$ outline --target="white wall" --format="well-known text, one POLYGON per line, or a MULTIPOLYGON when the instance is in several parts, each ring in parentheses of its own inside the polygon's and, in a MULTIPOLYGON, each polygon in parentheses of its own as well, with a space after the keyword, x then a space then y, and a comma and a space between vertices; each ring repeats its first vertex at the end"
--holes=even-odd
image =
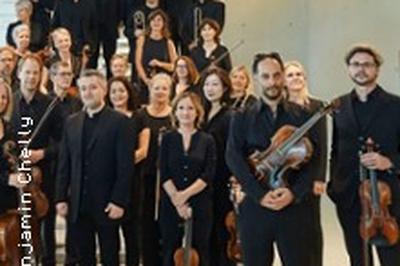
POLYGON ((317 96, 326 99, 330 99, 338 95, 349 91, 352 85, 347 76, 343 58, 346 51, 355 42, 367 42, 373 44, 383 55, 385 62, 382 68, 380 81, 388 90, 396 93, 400 93, 399 68, 400 46, 398 37, 400 26, 400 20, 398 13, 400 9, 400 1, 392 0, 338 0, 332 1, 320 0, 227 0, 227 21, 224 36, 224 43, 230 47, 237 39, 244 38, 247 43, 233 54, 234 64, 244 63, 249 66, 255 53, 261 51, 279 51, 285 60, 297 59, 303 63, 308 71, 311 92, 317 96))

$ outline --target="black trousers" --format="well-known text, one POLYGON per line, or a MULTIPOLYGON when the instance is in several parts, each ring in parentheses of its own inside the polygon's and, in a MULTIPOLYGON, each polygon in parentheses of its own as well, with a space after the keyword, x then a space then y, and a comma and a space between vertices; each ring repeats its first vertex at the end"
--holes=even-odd
POLYGON ((235 266, 236 264, 227 257, 227 244, 230 237, 229 233, 225 225, 225 220, 227 213, 233 210, 232 202, 230 202, 229 195, 229 189, 226 183, 216 184, 215 189, 213 193, 213 222, 211 238, 210 265, 217 266, 235 266))
POLYGON ((139 239, 140 228, 139 215, 141 211, 140 205, 140 201, 141 181, 137 175, 132 176, 131 201, 130 203, 124 220, 121 225, 125 246, 126 258, 125 265, 130 266, 138 266, 140 259, 139 239))
POLYGON ((89 214, 84 213, 85 215, 81 214, 77 221, 71 224, 72 229, 76 236, 76 241, 75 245, 77 245, 79 252, 79 265, 90 266, 96 266, 96 235, 97 233, 100 249, 101 264, 109 266, 118 266, 119 264, 119 224, 101 224, 89 214))
MULTIPOLYGON (((163 266, 175 266, 173 257, 176 250, 182 246, 182 239, 184 231, 183 221, 179 216, 175 208, 168 198, 163 198, 162 201, 160 217, 160 225, 163 242, 163 266)), ((198 252, 201 266, 206 266, 210 265, 210 238, 212 223, 212 212, 211 205, 212 207, 211 199, 207 199, 196 203, 197 204, 191 204, 193 216, 193 220, 192 247, 198 252)))
POLYGON ((159 229, 159 222, 155 220, 155 191, 156 177, 151 175, 145 175, 142 177, 143 183, 141 197, 141 203, 140 210, 141 208, 140 219, 140 227, 141 229, 139 246, 140 244, 141 253, 143 261, 143 266, 157 266, 161 265, 161 237, 159 229))
POLYGON ((101 45, 103 48, 103 55, 105 60, 107 73, 107 78, 111 77, 110 63, 111 57, 115 54, 117 42, 117 37, 115 34, 115 29, 111 29, 103 25, 99 25, 98 42, 95 47, 91 47, 92 54, 89 59, 88 66, 90 68, 97 68, 97 63, 99 55, 100 47, 101 45))
POLYGON ((321 215, 320 196, 313 196, 311 200, 312 208, 310 208, 311 214, 310 212, 309 219, 310 223, 312 226, 310 229, 310 240, 309 245, 312 250, 311 255, 312 253, 312 261, 310 266, 323 266, 323 235, 321 221, 321 215))
POLYGON ((46 166, 41 168, 44 178, 45 182, 41 186, 42 190, 46 196, 49 203, 49 208, 47 213, 40 221, 40 228, 41 250, 41 261, 44 266, 56 266, 55 251, 55 231, 56 213, 54 201, 54 191, 55 185, 53 181, 49 178, 50 176, 49 171, 51 170, 46 166))
MULTIPOLYGON (((360 237, 359 230, 361 211, 361 207, 357 196, 356 202, 352 208, 343 208, 337 207, 337 212, 338 216, 344 235, 346 248, 349 256, 351 266, 365 266, 363 262, 364 259, 363 252, 364 251, 362 238, 360 237)), ((396 266, 400 265, 400 241, 396 245, 389 247, 378 247, 377 251, 381 265, 384 266, 396 266)), ((372 256, 371 249, 369 248, 368 252, 370 259, 372 256)), ((373 265, 371 258, 369 266, 373 265)), ((399 224, 399 219, 397 219, 397 223, 399 224)))
POLYGON ((274 258, 273 245, 275 243, 278 249, 279 254, 282 260, 282 264, 286 266, 307 266, 311 265, 311 252, 309 246, 304 244, 310 242, 311 237, 309 234, 311 225, 308 223, 307 216, 310 212, 311 205, 309 201, 290 205, 282 210, 278 211, 273 211, 263 207, 246 196, 240 207, 239 225, 243 255, 244 265, 249 266, 267 266, 272 264, 274 258))

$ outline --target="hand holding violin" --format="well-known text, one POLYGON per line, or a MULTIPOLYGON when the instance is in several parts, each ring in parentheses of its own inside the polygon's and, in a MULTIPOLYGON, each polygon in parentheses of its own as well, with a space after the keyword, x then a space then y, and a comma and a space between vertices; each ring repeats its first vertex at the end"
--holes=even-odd
POLYGON ((383 155, 376 152, 369 152, 362 154, 360 157, 361 164, 367 168, 373 170, 377 170, 384 171, 390 169, 393 165, 390 159, 383 155))
POLYGON ((273 210, 278 211, 284 208, 294 201, 294 196, 292 192, 287 188, 283 187, 284 188, 279 188, 270 191, 266 194, 264 196, 261 200, 260 203, 262 206, 273 210))

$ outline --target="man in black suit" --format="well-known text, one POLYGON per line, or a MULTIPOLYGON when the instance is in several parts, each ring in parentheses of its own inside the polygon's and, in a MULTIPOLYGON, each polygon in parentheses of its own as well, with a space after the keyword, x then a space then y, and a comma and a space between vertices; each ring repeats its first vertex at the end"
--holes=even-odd
MULTIPOLYGON (((55 180, 51 174, 51 167, 52 163, 57 156, 57 145, 52 144, 59 142, 61 137, 60 131, 61 127, 59 110, 56 106, 49 114, 45 121, 40 128, 37 135, 31 141, 29 146, 31 155, 30 158, 32 164, 39 167, 42 173, 42 181, 41 188, 47 197, 50 207, 45 217, 40 220, 41 225, 42 255, 42 265, 51 266, 55 265, 55 216, 54 200, 55 180)), ((30 117, 33 121, 34 130, 39 125, 39 121, 43 118, 51 103, 51 98, 39 91, 43 68, 42 60, 36 54, 29 54, 21 59, 18 68, 18 77, 20 81, 20 89, 14 93, 14 107, 11 120, 11 123, 16 132, 24 130, 23 117, 30 117)))
POLYGON ((313 178, 316 174, 315 160, 319 147, 314 140, 314 153, 310 162, 299 169, 287 172, 287 184, 275 186, 258 181, 248 162, 248 158, 257 151, 262 152, 271 145, 271 139, 280 127, 285 125, 300 126, 305 122, 308 116, 299 106, 285 101, 283 97, 284 85, 284 70, 282 61, 278 53, 256 55, 253 65, 253 72, 260 89, 261 100, 250 107, 239 111, 233 116, 226 151, 226 161, 230 169, 242 186, 246 196, 240 206, 240 213, 238 222, 243 253, 244 264, 254 266, 272 265, 273 259, 273 244, 277 245, 283 265, 292 266, 310 266, 312 251, 306 243, 309 237, 309 233, 314 224, 309 222, 308 216, 313 207, 310 195, 311 195, 313 178))
MULTIPOLYGON (((356 45, 348 52, 345 59, 348 69, 348 74, 356 86, 351 92, 339 97, 340 106, 333 115, 333 136, 331 158, 330 181, 328 185, 328 194, 335 203, 339 220, 344 233, 346 246, 352 266, 365 266, 367 258, 363 257, 363 242, 359 233, 361 210, 360 198, 358 193, 360 182, 359 164, 368 169, 376 170, 379 179, 387 183, 391 187, 392 203, 389 207, 389 212, 400 222, 400 186, 399 182, 400 156, 400 98, 387 92, 376 83, 382 62, 382 58, 375 49, 366 45, 356 45), (369 152, 359 156, 359 152, 362 146, 369 137, 379 146, 379 152, 369 152)), ((398 242, 394 245, 389 247, 377 247, 379 257, 381 265, 388 266, 400 265, 400 246, 398 242)), ((368 257, 372 257, 370 251, 368 257)))
POLYGON ((105 76, 94 70, 86 70, 78 81, 81 98, 85 109, 69 117, 65 124, 62 141, 60 147, 56 192, 56 206, 58 214, 69 217, 71 226, 76 234, 80 260, 80 265, 96 265, 95 252, 95 235, 98 235, 102 265, 119 265, 119 241, 118 228, 129 202, 130 179, 133 168, 133 144, 128 135, 128 121, 124 116, 106 106, 104 99, 107 89, 105 76))

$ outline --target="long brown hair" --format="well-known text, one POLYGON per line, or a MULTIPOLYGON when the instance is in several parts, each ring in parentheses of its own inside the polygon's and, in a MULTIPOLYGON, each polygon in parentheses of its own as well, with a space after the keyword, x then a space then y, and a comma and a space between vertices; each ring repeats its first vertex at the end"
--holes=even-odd
POLYGON ((148 17, 148 25, 149 25, 148 29, 146 33, 146 36, 149 36, 151 32, 150 22, 156 17, 159 16, 161 16, 164 22, 164 24, 162 32, 163 37, 168 38, 170 38, 171 35, 169 29, 169 19, 167 14, 161 9, 156 9, 156 10, 151 12, 148 17))

